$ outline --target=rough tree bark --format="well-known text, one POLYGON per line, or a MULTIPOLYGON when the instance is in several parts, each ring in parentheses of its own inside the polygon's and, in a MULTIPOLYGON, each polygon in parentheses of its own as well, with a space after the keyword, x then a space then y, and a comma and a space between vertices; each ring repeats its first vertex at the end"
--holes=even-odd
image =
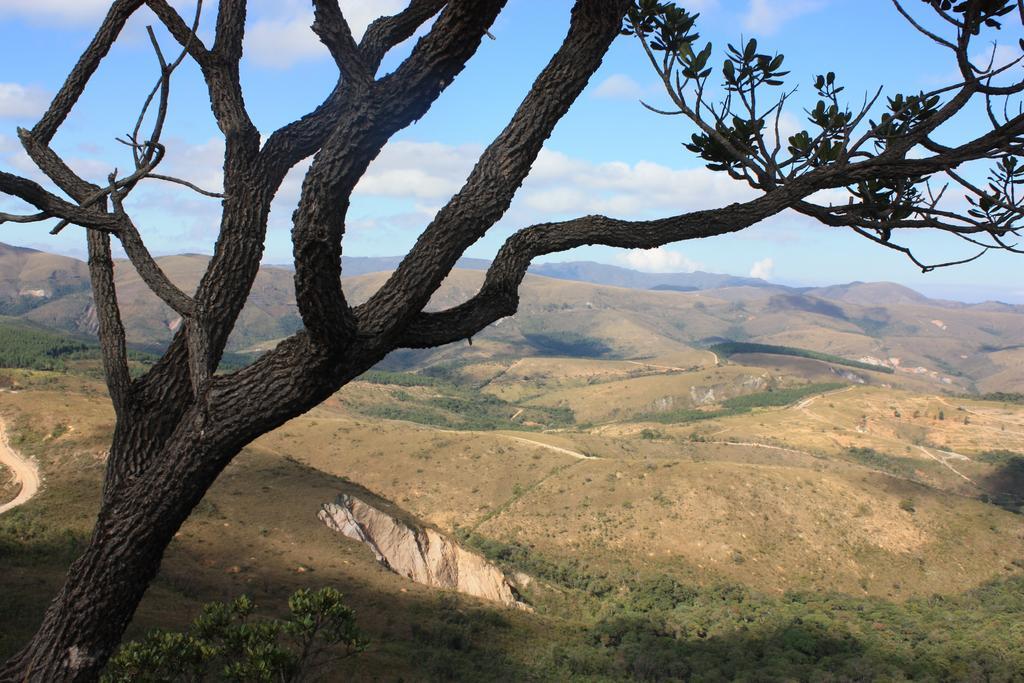
MULTIPOLYGON (((686 85, 704 87, 706 56, 689 49, 693 17, 669 6, 624 0, 575 0, 568 34, 501 134, 485 150, 460 192, 437 213, 393 275, 364 305, 349 307, 341 287, 341 253, 349 196, 368 166, 395 133, 422 116, 471 59, 504 4, 504 0, 412 0, 405 11, 374 21, 357 44, 335 0, 314 0, 315 31, 337 62, 339 81, 320 107, 262 140, 245 107, 239 79, 246 0, 219 0, 213 46, 203 44, 190 24, 165 0, 117 0, 39 124, 18 134, 27 153, 64 196, 10 173, 0 172, 0 191, 28 202, 40 212, 29 216, 0 214, 0 222, 56 219, 85 228, 106 376, 117 418, 105 476, 102 506, 87 549, 74 563, 34 638, 0 669, 0 681, 94 680, 112 654, 175 533, 223 469, 252 440, 316 405, 397 348, 434 346, 470 337, 495 320, 516 312, 519 285, 533 257, 592 243, 638 248, 737 231, 791 208, 833 225, 848 227, 892 248, 891 230, 929 225, 974 240, 986 236, 1002 244, 1013 233, 1020 207, 1011 191, 989 199, 989 216, 956 216, 925 200, 908 201, 905 186, 976 159, 1007 158, 1019 149, 1024 117, 993 119, 992 130, 954 146, 936 144, 929 136, 973 98, 1015 95, 1021 85, 996 86, 965 59, 974 29, 1013 3, 971 3, 963 12, 935 10, 953 22, 956 38, 942 41, 956 54, 963 78, 947 100, 895 132, 872 122, 860 142, 852 134, 867 112, 828 124, 783 162, 767 143, 767 130, 746 138, 700 100, 686 100, 686 85), (625 28, 641 40, 677 109, 696 124, 710 142, 694 151, 762 192, 752 201, 650 221, 625 221, 596 215, 524 228, 505 242, 475 297, 451 310, 426 313, 423 308, 464 251, 500 220, 557 122, 582 92, 629 13, 625 28), (205 77, 214 115, 225 139, 223 213, 214 254, 195 293, 183 293, 159 271, 123 203, 137 183, 150 179, 164 153, 159 141, 172 69, 161 56, 157 122, 148 140, 131 139, 137 167, 132 175, 95 184, 76 175, 49 145, 132 13, 147 5, 205 77), (296 298, 305 328, 247 367, 224 376, 213 374, 260 266, 271 202, 290 168, 313 154, 293 221, 296 298), (186 321, 160 361, 142 378, 131 380, 113 277, 110 236, 118 238, 146 284, 186 321), (830 188, 860 188, 869 183, 900 186, 884 195, 832 208, 811 203, 813 193, 830 188), (377 77, 383 56, 433 18, 433 25, 393 74, 377 77), (866 140, 881 144, 871 153, 859 151, 866 140), (919 146, 929 153, 907 158, 919 146)), ((782 109, 759 110, 745 101, 757 83, 758 56, 751 51, 752 79, 733 88, 740 117, 754 122, 782 109)), ((912 118, 907 107, 892 111, 896 122, 912 118)))

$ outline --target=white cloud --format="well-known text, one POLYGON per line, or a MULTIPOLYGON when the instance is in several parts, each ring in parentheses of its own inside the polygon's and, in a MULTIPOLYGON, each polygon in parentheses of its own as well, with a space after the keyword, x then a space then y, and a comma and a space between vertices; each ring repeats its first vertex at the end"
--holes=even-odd
POLYGON ((208 191, 221 192, 223 185, 224 139, 217 136, 199 144, 189 144, 179 139, 164 140, 167 150, 165 160, 160 168, 162 173, 187 180, 208 191))
POLYGON ((263 20, 255 23, 247 30, 245 41, 245 57, 257 65, 271 68, 286 69, 300 62, 318 59, 329 55, 327 50, 311 30, 314 14, 310 11, 305 11, 299 15, 288 18, 263 20))
POLYGON ((778 31, 785 23, 802 15, 819 10, 825 5, 824 0, 750 0, 749 8, 743 19, 744 28, 760 35, 769 35, 778 31))
MULTIPOLYGON (((805 120, 788 111, 783 111, 778 120, 778 138, 781 149, 785 152, 789 143, 789 138, 802 130, 806 129, 809 126, 805 120)), ((769 119, 765 126, 771 126, 767 136, 767 143, 774 145, 775 141, 774 119, 769 119)))
MULTIPOLYGON (((703 168, 679 169, 644 161, 633 164, 615 161, 595 163, 545 149, 541 151, 513 206, 516 221, 548 220, 553 217, 602 213, 621 218, 645 218, 682 213, 693 209, 714 207, 753 197, 753 191, 721 174, 703 168)), ((482 150, 481 146, 399 141, 388 144, 369 168, 355 189, 354 195, 411 199, 424 206, 442 204, 461 188, 482 150)), ((298 198, 304 166, 290 174, 281 193, 280 201, 294 201, 298 198)))
MULTIPOLYGON (((245 56, 257 65, 272 68, 287 69, 301 62, 326 58, 329 54, 312 30, 313 14, 306 2, 300 3, 288 0, 281 3, 275 15, 257 20, 247 29, 245 45, 245 56)), ((364 0, 343 0, 340 4, 343 12, 356 40, 360 40, 368 25, 377 17, 398 12, 407 4, 396 0, 385 0, 369 3, 364 0)))
POLYGON ((565 214, 603 213, 622 218, 642 218, 683 213, 689 210, 719 206, 752 197, 753 191, 721 174, 703 168, 689 169, 676 169, 652 162, 642 161, 632 164, 617 161, 596 163, 573 158, 558 152, 542 150, 521 192, 520 202, 526 207, 542 212, 565 214))
MULTIPOLYGON (((721 206, 755 196, 752 190, 722 175, 703 168, 679 169, 644 161, 632 164, 617 161, 595 162, 543 149, 503 224, 513 229, 541 221, 597 213, 628 219, 644 219, 721 206)), ((388 144, 371 164, 354 190, 351 220, 376 218, 395 228, 410 231, 422 228, 464 183, 482 151, 482 146, 400 140, 388 144)), ((191 181, 206 190, 222 190, 223 141, 218 136, 196 145, 177 138, 164 139, 168 151, 160 172, 191 181)), ((133 197, 133 207, 144 214, 150 209, 170 215, 204 217, 209 230, 215 229, 221 203, 172 184, 153 181, 144 183, 133 197)), ((299 163, 287 176, 273 204, 273 225, 285 230, 300 195, 303 178, 312 160, 299 163)), ((691 270, 700 266, 677 252, 658 250, 638 256, 636 266, 652 269, 691 270)), ((12 138, 0 138, 0 162, 32 178, 39 174, 12 138)), ((83 153, 84 158, 72 159, 73 165, 98 182, 118 163, 111 157, 98 164, 83 153)))
POLYGON ((19 16, 31 19, 45 19, 54 20, 65 24, 82 22, 101 18, 110 7, 110 0, 1 0, 0 5, 0 17, 11 16, 19 16))
POLYGON ((479 146, 473 145, 452 146, 439 143, 428 143, 397 141, 387 145, 369 167, 355 189, 355 194, 395 197, 413 197, 419 199, 447 199, 459 190, 482 150, 479 146))
POLYGON ((642 94, 643 90, 639 83, 628 76, 623 74, 612 74, 594 88, 592 93, 593 97, 605 99, 620 99, 637 100, 642 94))
POLYGON ((26 86, 16 83, 0 82, 0 118, 32 118, 40 116, 46 109, 49 103, 50 95, 43 89, 36 86, 26 86))
POLYGON ((661 273, 674 272, 693 272, 702 268, 702 264, 689 258, 682 253, 662 247, 646 250, 638 249, 633 249, 617 256, 618 260, 632 268, 640 271, 661 273))
POLYGON ((770 257, 765 258, 754 262, 749 272, 750 277, 755 278, 764 279, 766 280, 772 278, 774 267, 774 260, 770 257))
POLYGON ((977 66, 981 68, 987 68, 991 62, 992 69, 999 69, 1021 58, 1021 50, 1017 45, 997 44, 991 48, 980 52, 972 57, 972 62, 977 66))

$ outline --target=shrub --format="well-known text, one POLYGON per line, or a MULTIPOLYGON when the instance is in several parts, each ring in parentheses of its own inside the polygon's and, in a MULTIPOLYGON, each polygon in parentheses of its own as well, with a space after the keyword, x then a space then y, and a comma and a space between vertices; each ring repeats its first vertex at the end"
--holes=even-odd
POLYGON ((251 619, 256 604, 245 595, 229 603, 209 602, 185 632, 152 631, 141 640, 125 643, 111 660, 102 679, 105 683, 145 681, 202 681, 214 679, 242 681, 300 681, 329 661, 361 651, 365 645, 355 624, 355 613, 342 603, 342 594, 330 587, 314 592, 301 588, 289 598, 288 604, 291 615, 286 619, 251 619))

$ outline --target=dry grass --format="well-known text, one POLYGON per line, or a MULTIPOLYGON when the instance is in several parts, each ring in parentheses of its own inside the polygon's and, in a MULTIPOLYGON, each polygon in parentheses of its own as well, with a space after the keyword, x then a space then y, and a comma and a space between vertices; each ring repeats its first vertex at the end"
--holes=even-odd
MULTIPOLYGON (((381 671, 415 678, 411 625, 438 619, 440 594, 383 571, 364 547, 333 534, 315 520, 318 507, 343 491, 368 496, 446 531, 469 528, 486 537, 518 542, 557 562, 578 562, 594 572, 668 574, 703 586, 733 581, 771 595, 796 590, 836 591, 898 600, 935 593, 957 595, 993 579, 1017 573, 1024 550, 1019 517, 975 499, 980 492, 946 465, 980 481, 995 466, 971 460, 936 461, 917 447, 922 444, 935 456, 944 448, 969 456, 993 446, 1024 452, 1024 407, 947 398, 867 386, 822 396, 793 406, 684 425, 615 422, 590 429, 539 433, 448 431, 404 422, 364 419, 348 411, 344 393, 255 442, 230 466, 179 533, 133 625, 133 635, 155 625, 180 626, 206 601, 248 593, 272 607, 297 587, 331 585, 344 591, 377 645, 357 663, 357 678, 381 671), (894 466, 891 472, 848 455, 851 447, 876 449, 894 466), (582 453, 599 459, 580 459, 557 449, 582 453)), ((66 564, 83 541, 94 513, 112 417, 98 384, 84 378, 27 372, 16 378, 25 391, 0 394, 0 410, 21 448, 40 460, 47 483, 41 495, 17 512, 19 524, 44 525, 42 555, 0 558, 9 631, 0 646, 8 651, 31 631, 66 564)), ((532 358, 492 381, 540 393, 534 400, 549 405, 571 400, 578 415, 611 418, 610 405, 637 412, 668 395, 690 396, 689 387, 738 387, 764 369, 732 365, 629 377, 638 367, 618 361, 563 362, 532 358), (544 375, 556 388, 531 384, 533 376, 544 375)), ((521 659, 567 625, 558 618, 508 613, 511 628, 489 634, 488 648, 521 659)), ((395 387, 360 383, 345 389, 367 402, 391 393, 395 387)), ((540 587, 539 597, 568 604, 570 597, 540 587)), ((503 364, 470 369, 483 379, 503 364)), ((431 392, 431 387, 403 387, 406 392, 431 392)))

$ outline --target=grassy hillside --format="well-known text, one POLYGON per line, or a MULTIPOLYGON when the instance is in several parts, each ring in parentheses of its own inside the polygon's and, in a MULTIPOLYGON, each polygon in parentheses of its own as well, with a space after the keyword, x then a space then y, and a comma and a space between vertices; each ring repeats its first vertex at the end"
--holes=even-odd
MULTIPOLYGON (((1014 377, 1024 377, 1024 351, 1009 342, 1024 331, 1019 311, 1002 307, 944 306, 896 289, 882 308, 889 285, 852 285, 811 292, 744 285, 699 292, 627 290, 530 276, 525 280, 521 310, 467 343, 395 354, 313 410, 255 441, 233 462, 177 535, 128 635, 186 625, 203 602, 253 594, 263 614, 279 614, 294 589, 329 585, 344 591, 372 645, 337 671, 337 680, 1015 680, 1024 665, 1019 613, 1024 606, 1024 409, 1014 377), (484 602, 417 585, 378 566, 368 548, 331 532, 315 518, 320 505, 348 493, 459 539, 505 568, 534 612, 506 611, 484 602), (887 362, 891 373, 859 359, 887 362)), ((0 370, 0 412, 15 448, 40 462, 45 487, 33 501, 0 519, 0 659, 31 633, 68 564, 85 544, 96 508, 113 417, 97 372, 96 347, 77 335, 88 327, 87 301, 80 292, 48 301, 20 319, 0 319, 0 360, 22 368, 0 370), (56 334, 31 320, 65 326, 56 334)), ((231 348, 259 350, 297 326, 288 270, 264 269, 231 348)), ((128 270, 117 273, 133 343, 159 347, 178 325, 128 270)), ((456 271, 430 304, 447 307, 475 293, 482 273, 456 271)), ((205 263, 202 256, 164 258, 162 265, 183 288, 193 287, 205 263)), ((366 298, 388 274, 372 272, 345 282, 354 303, 366 298)), ((0 469, 0 501, 14 491, 0 469)))
MULTIPOLYGON (((979 670, 1006 681, 1022 666, 1016 625, 1024 596, 1024 544, 1019 534, 1019 517, 959 487, 957 475, 915 449, 911 436, 894 429, 893 407, 923 431, 919 439, 934 455, 999 430, 1010 455, 983 453, 952 465, 975 480, 998 473, 1024 448, 1024 409, 1008 403, 951 401, 946 412, 971 419, 936 418, 945 399, 866 387, 765 406, 756 392, 740 403, 758 409, 702 421, 695 439, 690 426, 624 420, 593 428, 563 427, 554 432, 453 430, 364 416, 377 393, 404 391, 425 401, 436 395, 466 395, 500 368, 478 371, 468 365, 437 374, 371 373, 307 415, 260 439, 235 461, 180 532, 130 631, 133 637, 155 626, 181 628, 205 601, 249 593, 267 614, 280 614, 284 598, 298 587, 334 586, 344 591, 371 643, 368 651, 338 668, 337 679, 476 680, 781 679, 962 679, 979 670), (365 547, 331 533, 314 519, 318 508, 342 491, 393 506, 458 537, 514 573, 525 572, 520 586, 535 613, 499 610, 473 599, 425 588, 380 569, 365 547)), ((30 632, 66 565, 86 540, 112 417, 96 382, 76 375, 14 371, 19 394, 0 393, 0 415, 10 425, 14 446, 39 460, 47 482, 38 499, 0 519, 0 616, 8 626, 0 637, 0 657, 30 632)), ((595 389, 622 380, 623 361, 587 361, 557 378, 595 389)), ((647 368, 648 377, 705 376, 708 368, 647 368)), ((538 359, 537 369, 558 366, 552 359, 538 359)))
MULTIPOLYGON (((419 372, 370 372, 322 406, 258 441, 231 469, 180 535, 136 627, 187 621, 189 606, 231 590, 253 590, 270 606, 290 588, 329 578, 349 592, 355 605, 371 613, 370 630, 382 644, 359 665, 376 672, 407 656, 431 662, 438 675, 480 676, 497 671, 552 678, 585 673, 612 678, 719 669, 727 678, 762 669, 800 678, 820 669, 842 674, 869 663, 868 672, 954 675, 954 664, 925 665, 950 654, 985 667, 1004 635, 976 643, 965 630, 954 650, 946 642, 910 645, 872 624, 896 621, 914 633, 928 633, 945 613, 969 625, 1006 618, 997 603, 1013 603, 1024 545, 1016 534, 1017 453, 1024 452, 1024 408, 1008 401, 987 402, 875 387, 848 388, 809 379, 789 367, 716 366, 714 354, 654 336, 660 354, 641 360, 515 356, 522 328, 502 326, 495 336, 438 365, 421 358, 419 372), (375 493, 534 579, 524 589, 538 613, 492 617, 485 606, 438 596, 378 570, 362 548, 326 534, 314 521, 316 506, 343 490, 375 493), (740 627, 746 622, 746 613, 762 615, 755 633, 740 627), (943 612, 918 597, 945 594, 943 612), (521 643, 536 643, 542 656, 528 656, 521 643)), ((42 605, 20 582, 31 576, 55 577, 84 539, 91 497, 57 514, 54 506, 74 488, 95 490, 110 418, 94 383, 71 374, 15 373, 22 393, 0 396, 0 411, 15 424, 16 445, 42 461, 49 486, 41 497, 2 522, 12 585, 7 609, 23 613, 14 632, 24 633, 42 605)), ((598 316, 583 333, 627 341, 632 329, 598 316)), ((532 325, 545 318, 530 310, 532 325)))
POLYGON ((50 301, 89 289, 87 265, 79 260, 34 250, 10 246, 0 243, 0 315, 12 316, 21 315, 50 301))

